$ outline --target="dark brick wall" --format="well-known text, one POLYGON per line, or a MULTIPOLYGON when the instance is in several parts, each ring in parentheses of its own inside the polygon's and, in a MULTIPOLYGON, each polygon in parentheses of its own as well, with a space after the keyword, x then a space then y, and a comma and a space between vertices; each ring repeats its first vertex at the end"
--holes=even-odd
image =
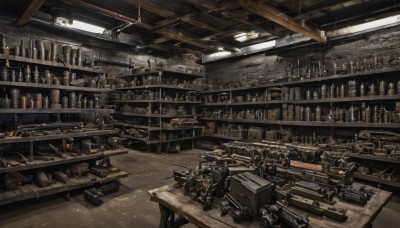
POLYGON ((364 35, 350 41, 344 41, 341 43, 323 45, 319 46, 300 48, 286 51, 282 51, 276 54, 260 54, 232 59, 223 60, 206 64, 206 73, 208 81, 212 83, 258 79, 266 79, 283 77, 287 72, 291 65, 294 73, 297 74, 297 64, 299 59, 300 65, 300 72, 304 72, 310 69, 318 69, 319 60, 321 63, 321 67, 326 69, 329 73, 332 69, 334 60, 339 67, 343 64, 349 64, 349 61, 357 62, 358 61, 362 62, 365 57, 371 63, 377 55, 379 62, 386 63, 400 57, 400 26, 391 28, 380 30, 373 33, 364 35))

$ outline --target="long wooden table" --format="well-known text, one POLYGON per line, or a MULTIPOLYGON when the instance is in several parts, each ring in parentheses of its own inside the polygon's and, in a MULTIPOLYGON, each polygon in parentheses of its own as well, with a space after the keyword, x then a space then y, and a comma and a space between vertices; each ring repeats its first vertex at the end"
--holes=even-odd
MULTIPOLYGON (((161 215, 160 227, 176 227, 189 222, 199 227, 260 227, 260 222, 255 220, 253 221, 246 221, 239 223, 235 223, 229 214, 221 217, 219 209, 216 205, 210 210, 204 212, 201 204, 192 200, 188 196, 184 195, 182 188, 179 184, 175 183, 158 188, 149 191, 151 201, 159 203, 161 215), (175 214, 179 215, 181 219, 175 219, 175 214)), ((392 193, 368 186, 368 188, 374 191, 375 193, 365 206, 361 206, 340 201, 339 199, 335 198, 336 203, 335 206, 347 209, 347 219, 343 222, 313 214, 297 208, 289 207, 299 214, 309 218, 309 223, 310 227, 332 228, 349 227, 353 228, 370 226, 377 215, 384 205, 390 200, 392 193)), ((356 182, 352 185, 358 185, 356 182)))

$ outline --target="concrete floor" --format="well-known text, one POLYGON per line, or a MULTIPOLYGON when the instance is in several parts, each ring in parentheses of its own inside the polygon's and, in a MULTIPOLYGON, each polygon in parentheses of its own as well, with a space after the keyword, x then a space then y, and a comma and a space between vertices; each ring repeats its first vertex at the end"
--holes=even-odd
MULTIPOLYGON (((94 227, 158 227, 159 221, 159 213, 158 204, 151 202, 146 191, 174 182, 173 179, 164 179, 171 176, 172 169, 177 168, 173 163, 177 163, 188 166, 196 166, 200 158, 197 156, 204 151, 198 150, 192 150, 188 151, 184 151, 174 154, 159 154, 131 151, 128 154, 112 157, 112 164, 130 173, 130 176, 121 180, 122 183, 120 191, 105 197, 105 203, 99 207, 95 207, 84 200, 82 191, 73 192, 70 202, 57 196, 53 196, 20 202, 5 206, 0 209, 0 227, 5 228, 13 228, 56 227, 60 228, 65 227, 83 227, 87 228, 94 227)), ((374 227, 398 227, 400 207, 400 197, 394 197, 383 210, 374 223, 374 227)), ((194 227, 191 225, 186 225, 186 227, 194 227)))

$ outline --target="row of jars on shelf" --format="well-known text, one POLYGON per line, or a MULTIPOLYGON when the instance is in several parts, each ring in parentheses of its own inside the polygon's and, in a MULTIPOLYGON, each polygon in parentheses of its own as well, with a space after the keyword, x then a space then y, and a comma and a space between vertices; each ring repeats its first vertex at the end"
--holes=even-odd
POLYGON ((127 92, 123 93, 114 93, 113 95, 113 99, 116 100, 125 100, 123 101, 131 100, 135 100, 139 101, 142 100, 163 101, 193 101, 193 102, 197 101, 197 95, 198 94, 189 92, 181 93, 175 92, 174 94, 168 93, 165 91, 162 92, 160 98, 160 93, 157 91, 148 90, 144 91, 137 92, 129 90, 127 92))
POLYGON ((196 113, 196 108, 193 106, 189 109, 183 105, 164 104, 161 108, 161 111, 160 108, 154 105, 148 105, 145 107, 133 107, 129 105, 125 105, 120 108, 120 111, 129 113, 142 114, 156 114, 177 115, 186 115, 190 114, 195 115, 196 113))
POLYGON ((136 77, 134 77, 131 81, 127 80, 121 79, 116 82, 119 84, 117 84, 119 88, 130 87, 142 86, 157 85, 165 85, 174 86, 178 88, 199 89, 201 89, 203 84, 201 79, 196 79, 192 81, 184 80, 180 80, 177 78, 170 77, 166 77, 154 76, 150 75, 148 76, 144 76, 140 78, 136 77))

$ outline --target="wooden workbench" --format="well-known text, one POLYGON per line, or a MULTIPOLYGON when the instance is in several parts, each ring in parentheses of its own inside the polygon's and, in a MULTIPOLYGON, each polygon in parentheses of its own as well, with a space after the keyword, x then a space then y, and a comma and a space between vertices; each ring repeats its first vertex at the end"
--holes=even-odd
MULTIPOLYGON (((260 227, 260 221, 249 221, 238 223, 234 222, 230 215, 220 216, 220 212, 216 205, 212 209, 204 212, 202 206, 199 202, 193 202, 189 197, 184 195, 183 191, 180 185, 176 183, 155 189, 149 191, 152 201, 159 203, 161 215, 160 227, 176 227, 177 225, 184 224, 183 219, 200 227, 260 227), (175 221, 175 214, 181 215, 181 220, 175 221)), ((309 218, 309 223, 310 227, 324 227, 322 228, 332 227, 336 228, 343 227, 349 227, 353 228, 370 226, 382 207, 390 200, 392 193, 368 186, 368 188, 374 191, 375 193, 365 206, 360 206, 343 202, 335 198, 336 203, 334 206, 345 208, 347 209, 347 219, 343 222, 313 214, 297 208, 289 207, 299 214, 309 218)), ((357 185, 355 182, 353 185, 357 185)))

